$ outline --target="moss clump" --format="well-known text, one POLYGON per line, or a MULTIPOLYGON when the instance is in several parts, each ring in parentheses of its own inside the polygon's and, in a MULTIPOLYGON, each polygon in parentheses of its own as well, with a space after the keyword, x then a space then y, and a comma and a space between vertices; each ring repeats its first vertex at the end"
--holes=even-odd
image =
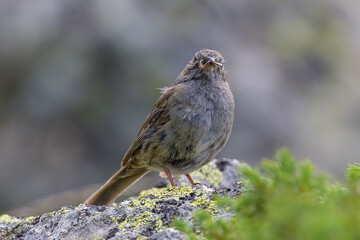
POLYGON ((234 215, 226 219, 214 219, 209 213, 203 210, 199 211, 193 216, 195 225, 190 226, 186 221, 176 221, 175 226, 182 231, 191 239, 232 239, 236 240, 279 239, 325 239, 329 240, 348 239, 360 239, 360 164, 350 165, 347 174, 347 180, 345 184, 331 183, 326 175, 316 174, 315 169, 310 161, 298 163, 287 149, 280 149, 272 160, 264 160, 259 167, 253 169, 244 165, 240 170, 244 177, 247 178, 246 191, 236 198, 222 198, 217 201, 218 205, 230 209, 234 215))

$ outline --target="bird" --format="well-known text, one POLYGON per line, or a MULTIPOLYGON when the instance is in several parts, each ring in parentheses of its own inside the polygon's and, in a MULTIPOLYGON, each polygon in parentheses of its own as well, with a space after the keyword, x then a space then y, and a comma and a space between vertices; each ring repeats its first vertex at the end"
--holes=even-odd
POLYGON ((136 138, 123 157, 120 169, 98 190, 83 203, 89 205, 110 205, 127 189, 147 173, 153 171, 159 171, 161 177, 167 177, 172 186, 176 186, 173 176, 185 175, 191 184, 195 183, 190 174, 215 158, 228 140, 233 126, 235 104, 232 92, 227 81, 227 73, 224 68, 224 57, 216 50, 203 49, 195 53, 172 85, 161 89, 161 95, 140 129, 136 138))

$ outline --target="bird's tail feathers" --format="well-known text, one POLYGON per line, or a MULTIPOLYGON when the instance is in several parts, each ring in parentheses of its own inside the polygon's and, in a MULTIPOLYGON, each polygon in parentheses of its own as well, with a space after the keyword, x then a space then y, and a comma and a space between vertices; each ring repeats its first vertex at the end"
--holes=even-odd
POLYGON ((145 168, 130 169, 125 165, 117 172, 97 191, 84 202, 84 204, 89 205, 109 205, 128 188, 132 185, 148 172, 145 168))

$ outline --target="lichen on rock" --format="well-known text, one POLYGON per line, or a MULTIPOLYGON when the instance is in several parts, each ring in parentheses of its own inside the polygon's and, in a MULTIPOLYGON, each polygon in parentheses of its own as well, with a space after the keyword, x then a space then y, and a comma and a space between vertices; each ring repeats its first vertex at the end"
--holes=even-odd
POLYGON ((75 207, 68 206, 40 216, 24 218, 18 218, 5 215, 0 216, 0 237, 4 239, 125 239, 185 239, 181 233, 171 227, 173 220, 178 217, 191 222, 193 213, 200 208, 207 211, 214 217, 227 216, 226 210, 217 208, 213 199, 215 195, 237 195, 242 191, 238 183, 240 179, 236 170, 237 176, 227 173, 238 167, 239 163, 235 160, 223 159, 214 161, 192 174, 200 184, 189 186, 184 178, 179 179, 180 186, 176 187, 155 188, 141 192, 138 196, 108 207, 102 206, 87 206, 82 204, 75 207), (223 179, 229 177, 232 179, 223 179))

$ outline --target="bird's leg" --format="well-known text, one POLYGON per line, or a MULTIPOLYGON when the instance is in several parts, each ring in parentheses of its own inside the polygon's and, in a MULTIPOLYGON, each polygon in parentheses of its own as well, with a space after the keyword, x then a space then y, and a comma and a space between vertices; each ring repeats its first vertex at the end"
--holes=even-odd
POLYGON ((169 169, 166 167, 164 167, 164 170, 172 186, 176 186, 176 185, 173 179, 169 169))
POLYGON ((195 183, 191 176, 189 174, 185 174, 185 175, 188 179, 191 184, 194 185, 195 185, 195 183))

